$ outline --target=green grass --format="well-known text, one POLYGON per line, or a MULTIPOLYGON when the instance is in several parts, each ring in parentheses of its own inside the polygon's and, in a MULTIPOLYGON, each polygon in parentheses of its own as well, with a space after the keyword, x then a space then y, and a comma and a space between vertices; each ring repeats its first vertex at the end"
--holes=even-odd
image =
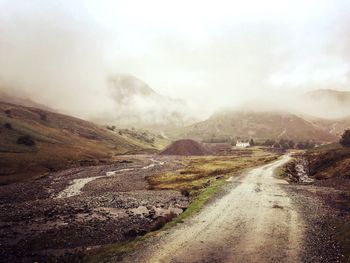
POLYGON ((179 223, 183 223, 186 218, 188 218, 199 211, 210 199, 220 188, 225 182, 225 179, 220 179, 222 180, 218 180, 213 183, 208 187, 201 191, 197 198, 195 199, 185 211, 173 220, 166 224, 162 229, 162 230, 166 230, 178 224, 179 223))
POLYGON ((260 149, 255 149, 250 156, 242 155, 241 156, 239 151, 236 156, 214 156, 190 157, 183 162, 184 168, 177 171, 172 171, 161 174, 150 176, 147 179, 151 189, 160 190, 171 189, 181 191, 189 191, 194 194, 207 185, 210 179, 210 184, 223 177, 234 174, 237 174, 248 168, 266 163, 276 159, 278 155, 264 152, 260 149))
POLYGON ((275 176, 277 176, 279 178, 283 178, 287 176, 286 172, 286 168, 282 166, 283 167, 278 167, 275 172, 275 176))
POLYGON ((185 211, 173 220, 164 225, 159 231, 150 232, 145 235, 128 242, 120 244, 112 244, 104 247, 100 249, 96 250, 85 258, 84 262, 93 263, 108 262, 113 259, 120 259, 124 254, 129 253, 135 250, 146 240, 162 231, 165 231, 173 227, 178 224, 183 223, 185 219, 189 218, 200 210, 220 188, 226 181, 222 179, 217 181, 208 187, 202 190, 198 196, 189 206, 185 211))

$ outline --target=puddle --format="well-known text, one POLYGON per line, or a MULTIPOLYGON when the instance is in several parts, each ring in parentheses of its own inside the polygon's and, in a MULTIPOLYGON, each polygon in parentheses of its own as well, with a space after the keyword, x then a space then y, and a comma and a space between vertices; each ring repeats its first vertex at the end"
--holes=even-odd
POLYGON ((149 209, 145 206, 139 206, 139 207, 131 209, 129 210, 135 215, 139 215, 143 217, 146 216, 150 215, 150 213, 154 214, 152 216, 153 218, 162 217, 166 217, 171 214, 175 214, 176 216, 182 213, 183 211, 183 209, 175 207, 170 206, 169 208, 164 208, 152 206, 152 207, 153 208, 149 209))

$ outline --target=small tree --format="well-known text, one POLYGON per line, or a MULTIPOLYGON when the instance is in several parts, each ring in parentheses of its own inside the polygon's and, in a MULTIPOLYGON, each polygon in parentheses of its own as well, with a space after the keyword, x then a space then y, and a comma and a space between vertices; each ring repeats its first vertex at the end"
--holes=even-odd
POLYGON ((283 141, 284 142, 280 143, 280 147, 285 150, 288 149, 289 149, 289 144, 287 142, 283 141))
POLYGON ((255 144, 254 140, 252 139, 250 139, 250 146, 254 146, 255 144))
POLYGON ((296 145, 294 141, 293 140, 289 140, 288 144, 289 148, 293 149, 295 146, 296 145))
POLYGON ((277 149, 281 148, 281 145, 277 142, 276 142, 273 144, 273 148, 279 148, 277 149))
POLYGON ((348 130, 345 130, 341 137, 340 141, 338 142, 344 147, 350 147, 350 129, 346 129, 348 130))
POLYGON ((273 140, 268 139, 264 142, 264 146, 273 146, 275 143, 275 141, 273 140))

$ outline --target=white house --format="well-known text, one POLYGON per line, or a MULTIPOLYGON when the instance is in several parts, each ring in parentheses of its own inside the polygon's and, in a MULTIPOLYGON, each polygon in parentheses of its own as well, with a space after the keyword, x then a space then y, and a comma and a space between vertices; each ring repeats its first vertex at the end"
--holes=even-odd
POLYGON ((248 142, 241 141, 237 141, 236 143, 236 147, 242 148, 246 148, 250 146, 250 143, 248 142))

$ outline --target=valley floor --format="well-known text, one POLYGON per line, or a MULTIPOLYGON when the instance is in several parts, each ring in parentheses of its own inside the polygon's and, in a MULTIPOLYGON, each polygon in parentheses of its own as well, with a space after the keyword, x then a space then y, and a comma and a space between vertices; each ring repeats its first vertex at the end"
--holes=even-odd
MULTIPOLYGON (((276 155, 258 150, 250 152, 241 152, 235 156, 214 156, 190 158, 151 155, 123 156, 114 164, 70 169, 54 173, 32 182, 0 186, 0 262, 79 262, 85 260, 96 262, 151 262, 337 262, 344 260, 337 238, 336 224, 340 214, 349 213, 337 205, 344 192, 329 184, 300 185, 290 183, 274 174, 276 168, 289 160, 289 155, 276 160, 276 155), (147 237, 145 242, 139 242, 130 250, 114 250, 113 246, 117 247, 149 232, 162 228, 164 224, 180 213, 180 217, 191 210, 195 201, 189 192, 196 192, 216 184, 223 186, 199 212, 178 222, 173 228, 164 228, 147 237), (241 171, 258 166, 251 170, 241 171)), ((340 184, 345 186, 349 180, 340 184)))
POLYGON ((135 252, 124 257, 124 262, 229 262, 340 262, 344 260, 337 242, 334 226, 334 220, 337 216, 337 209, 331 209, 320 192, 327 193, 327 197, 334 196, 335 190, 318 186, 304 185, 292 185, 274 175, 274 170, 289 160, 289 156, 284 156, 284 158, 252 170, 241 176, 233 179, 224 187, 224 191, 194 217, 168 231, 164 231, 146 242, 135 252))
POLYGON ((176 170, 181 166, 181 158, 150 156, 122 156, 119 161, 112 165, 74 168, 55 173, 35 181, 26 183, 16 183, 0 187, 0 262, 33 262, 62 261, 74 262, 82 260, 85 252, 107 244, 125 242, 163 225, 162 218, 176 215, 188 206, 188 198, 173 190, 150 191, 146 180, 147 176, 163 172, 176 170))

